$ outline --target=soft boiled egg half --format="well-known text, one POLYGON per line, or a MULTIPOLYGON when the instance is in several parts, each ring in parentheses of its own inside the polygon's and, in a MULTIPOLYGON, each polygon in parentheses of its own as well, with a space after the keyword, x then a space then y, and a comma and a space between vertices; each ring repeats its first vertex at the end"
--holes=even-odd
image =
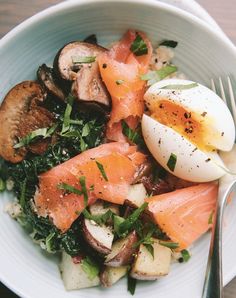
POLYGON ((219 178, 225 174, 225 167, 219 155, 218 154, 219 150, 226 151, 230 151, 233 146, 235 138, 235 126, 231 114, 223 100, 212 91, 201 84, 186 80, 174 79, 168 79, 156 83, 149 88, 145 94, 144 99, 149 112, 143 115, 142 122, 142 131, 144 139, 148 148, 154 157, 164 168, 178 177, 187 180, 195 182, 205 182, 215 180, 219 178))

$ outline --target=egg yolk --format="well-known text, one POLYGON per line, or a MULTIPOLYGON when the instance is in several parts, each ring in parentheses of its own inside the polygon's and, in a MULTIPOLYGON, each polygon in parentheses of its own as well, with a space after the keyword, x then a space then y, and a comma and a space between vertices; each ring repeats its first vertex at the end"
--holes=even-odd
POLYGON ((213 147, 206 144, 206 142, 204 141, 206 133, 206 124, 204 120, 205 114, 202 114, 200 119, 199 115, 193 113, 188 111, 183 107, 172 102, 168 100, 162 100, 155 103, 154 107, 152 103, 151 111, 152 109, 151 117, 155 119, 162 124, 167 126, 171 128, 183 136, 200 149, 207 151, 212 151, 213 147))

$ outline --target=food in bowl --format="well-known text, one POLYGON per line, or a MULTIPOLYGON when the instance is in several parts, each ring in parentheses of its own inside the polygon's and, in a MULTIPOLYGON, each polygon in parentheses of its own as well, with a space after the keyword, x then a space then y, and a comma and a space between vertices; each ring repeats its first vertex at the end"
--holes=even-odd
POLYGON ((133 295, 136 280, 155 280, 169 273, 171 260, 188 261, 190 254, 186 249, 212 226, 218 188, 217 179, 225 174, 226 169, 218 154, 218 150, 231 151, 234 142, 235 130, 231 114, 215 93, 198 83, 177 78, 177 67, 171 64, 173 49, 178 44, 174 41, 162 41, 155 52, 146 34, 129 29, 122 39, 108 49, 97 45, 96 36, 92 35, 82 41, 70 42, 57 52, 52 68, 42 64, 37 71, 37 81, 24 81, 13 87, 5 97, 0 109, 0 153, 1 157, 2 189, 5 183, 16 195, 17 201, 7 206, 8 212, 28 231, 34 242, 50 253, 62 253, 60 268, 66 289, 71 290, 100 285, 109 287, 128 274, 128 289, 133 295), (219 123, 218 119, 219 111, 227 121, 219 123))

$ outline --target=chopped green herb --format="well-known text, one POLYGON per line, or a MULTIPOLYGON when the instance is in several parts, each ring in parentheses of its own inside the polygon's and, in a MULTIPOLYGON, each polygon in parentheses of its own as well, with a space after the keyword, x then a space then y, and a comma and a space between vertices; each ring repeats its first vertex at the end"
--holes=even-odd
POLYGON ((105 181, 108 181, 108 178, 104 169, 103 165, 97 161, 96 160, 96 164, 103 177, 105 181))
POLYGON ((142 146, 144 145, 144 141, 140 134, 136 131, 131 129, 125 121, 122 121, 122 131, 125 136, 133 143, 137 145, 142 146))
POLYGON ((149 205, 147 204, 149 203, 145 202, 129 216, 122 222, 118 225, 117 229, 116 233, 117 231, 118 236, 120 236, 122 237, 127 235, 128 233, 133 227, 135 223, 138 219, 141 214, 146 208, 149 205))
POLYGON ((208 221, 209 226, 211 224, 213 224, 213 220, 214 210, 213 210, 210 215, 208 221))
POLYGON ((173 40, 165 40, 163 41, 158 45, 160 46, 164 46, 173 48, 177 47, 178 44, 179 43, 173 40))
POLYGON ((184 262, 187 262, 191 257, 188 250, 185 249, 181 251, 181 254, 184 262))
POLYGON ((107 221, 111 219, 113 215, 113 212, 111 210, 107 210, 104 214, 100 215, 93 215, 86 209, 84 209, 82 213, 83 213, 84 217, 87 219, 92 220, 98 224, 99 225, 101 225, 107 223, 107 221))
POLYGON ((57 237, 58 236, 56 232, 53 232, 49 234, 46 238, 45 243, 46 247, 46 251, 50 253, 54 253, 55 251, 54 245, 54 241, 57 237))
POLYGON ((72 57, 72 61, 74 64, 85 63, 91 63, 96 61, 96 56, 72 56, 71 59, 72 57))
POLYGON ((115 214, 113 218, 114 224, 114 229, 115 233, 119 235, 119 229, 120 225, 126 220, 124 218, 116 215, 115 214))
POLYGON ((99 268, 97 264, 94 262, 88 257, 84 258, 81 262, 81 264, 82 268, 87 275, 90 280, 92 280, 97 276, 99 272, 99 268))
POLYGON ((194 88, 198 86, 198 84, 196 83, 190 83, 192 84, 181 85, 175 84, 177 85, 167 85, 163 87, 159 88, 161 89, 165 89, 180 90, 185 90, 194 88))
POLYGON ((173 172, 175 168, 177 161, 177 156, 173 153, 172 152, 167 163, 167 167, 173 172))
POLYGON ((82 137, 85 137, 89 135, 90 131, 90 127, 88 123, 86 123, 82 130, 82 137))
POLYGON ((5 181, 1 178, 0 179, 0 192, 2 192, 6 189, 6 185, 5 181))
POLYGON ((154 260, 154 249, 152 244, 143 243, 143 244, 150 254, 151 254, 153 258, 154 260))
POLYGON ((70 120, 71 120, 70 118, 73 106, 74 101, 74 97, 70 94, 67 98, 67 104, 64 115, 62 128, 61 133, 62 135, 69 130, 70 126, 70 120))
POLYGON ((17 149, 22 147, 25 146, 29 145, 32 141, 36 141, 34 140, 39 137, 43 137, 44 139, 50 137, 55 131, 57 127, 57 125, 56 124, 49 128, 43 128, 37 129, 33 131, 24 137, 20 139, 18 143, 13 146, 13 148, 17 149))
POLYGON ((64 190, 69 193, 73 193, 78 195, 82 195, 83 194, 81 190, 77 189, 74 187, 66 183, 61 183, 57 185, 58 189, 64 190))
POLYGON ((164 241, 159 241, 159 244, 163 246, 167 247, 171 249, 175 249, 179 247, 179 243, 164 241))
POLYGON ((141 76, 141 79, 149 82, 146 84, 149 86, 161 80, 162 80, 168 76, 174 73, 178 70, 176 66, 172 65, 166 65, 159 70, 153 71, 148 72, 148 73, 141 76))
POLYGON ((86 207, 88 204, 88 195, 86 185, 86 178, 85 176, 81 176, 79 179, 80 184, 81 186, 81 190, 84 197, 84 203, 86 207))
POLYGON ((148 49, 146 44, 142 37, 138 34, 137 35, 135 39, 131 45, 130 50, 137 56, 139 56, 144 55, 148 53, 148 49))
POLYGON ((121 80, 116 80, 116 84, 119 85, 123 84, 124 82, 124 80, 123 80, 119 79, 121 80))
POLYGON ((95 34, 92 34, 88 36, 84 39, 84 42, 91 43, 91 44, 95 44, 96 46, 97 42, 97 38, 95 34))
POLYGON ((133 295, 134 295, 136 287, 137 280, 128 275, 127 279, 128 285, 128 290, 132 296, 133 295))

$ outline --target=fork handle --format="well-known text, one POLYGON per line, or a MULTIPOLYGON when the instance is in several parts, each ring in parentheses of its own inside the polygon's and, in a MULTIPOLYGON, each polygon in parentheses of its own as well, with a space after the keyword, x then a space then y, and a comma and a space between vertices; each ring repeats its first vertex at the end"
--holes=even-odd
POLYGON ((222 224, 222 217, 223 207, 218 205, 218 211, 215 217, 215 222, 214 227, 212 231, 211 241, 209 254, 205 281, 203 291, 202 298, 222 298, 223 296, 222 290, 223 286, 222 277, 222 224))
POLYGON ((219 193, 214 223, 212 232, 211 241, 206 272, 206 275, 203 289, 202 298, 223 298, 223 288, 222 265, 222 231, 223 215, 224 209, 227 199, 231 192, 235 189, 236 185, 236 181, 234 179, 228 187, 226 191, 222 190, 225 188, 219 188, 219 193))

